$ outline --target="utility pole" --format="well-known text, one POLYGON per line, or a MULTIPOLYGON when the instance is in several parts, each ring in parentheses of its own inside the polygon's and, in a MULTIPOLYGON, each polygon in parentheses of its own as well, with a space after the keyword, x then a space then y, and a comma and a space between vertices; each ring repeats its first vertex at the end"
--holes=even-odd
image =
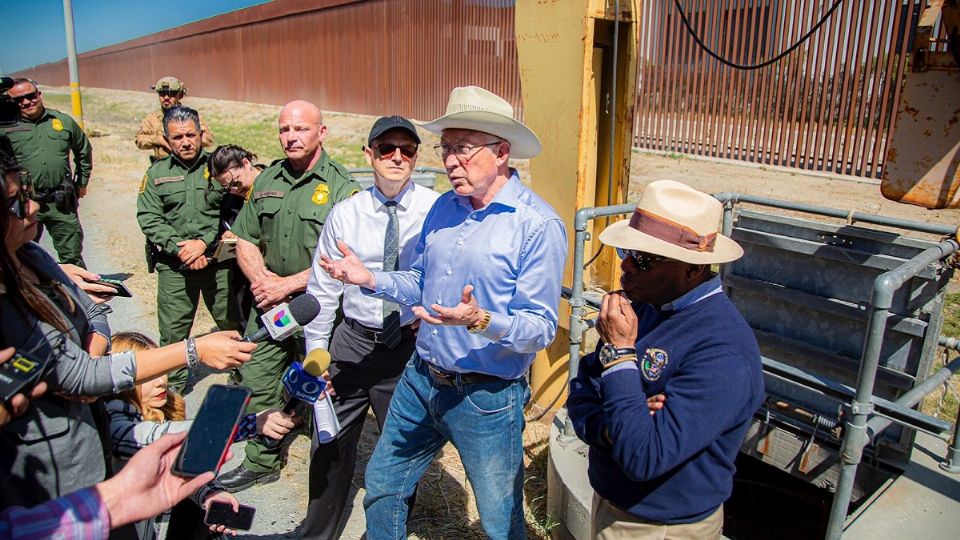
POLYGON ((83 130, 83 122, 82 103, 79 85, 79 80, 72 6, 72 0, 63 0, 63 5, 67 51, 67 58, 69 70, 70 82, 70 88, 73 117, 83 130))

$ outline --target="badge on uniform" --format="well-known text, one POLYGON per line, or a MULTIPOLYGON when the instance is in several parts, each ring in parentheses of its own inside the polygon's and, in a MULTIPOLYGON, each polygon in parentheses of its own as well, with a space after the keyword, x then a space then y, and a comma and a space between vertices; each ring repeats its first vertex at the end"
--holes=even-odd
POLYGON ((65 128, 61 120, 57 118, 54 118, 51 122, 51 127, 56 131, 61 131, 65 128))
POLYGON ((668 362, 668 354, 664 350, 653 348, 648 348, 644 353, 640 365, 641 371, 645 379, 652 381, 658 380, 662 374, 664 369, 668 362))
POLYGON ((210 176, 210 174, 209 169, 204 169, 204 171, 203 176, 204 180, 209 182, 210 176))
POLYGON ((146 184, 149 177, 145 174, 140 184, 138 191, 138 193, 144 193, 146 184))
POLYGON ((322 205, 326 204, 329 200, 329 187, 325 184, 319 184, 312 195, 311 200, 317 205, 322 205))

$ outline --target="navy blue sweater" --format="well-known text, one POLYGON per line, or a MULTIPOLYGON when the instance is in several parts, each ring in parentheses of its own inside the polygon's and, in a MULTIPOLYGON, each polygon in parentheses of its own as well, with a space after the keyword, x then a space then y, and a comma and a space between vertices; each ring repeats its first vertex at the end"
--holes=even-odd
POLYGON ((752 416, 762 403, 764 392, 760 354, 753 332, 725 294, 714 294, 678 311, 661 311, 646 304, 634 306, 640 320, 637 347, 640 369, 619 369, 601 378, 602 369, 594 352, 581 359, 578 375, 571 383, 567 408, 578 436, 590 445, 588 476, 595 491, 605 499, 629 513, 649 521, 671 524, 697 522, 715 511, 731 494, 735 459, 752 416), (646 397, 665 392, 666 406, 652 417, 647 412, 646 397))

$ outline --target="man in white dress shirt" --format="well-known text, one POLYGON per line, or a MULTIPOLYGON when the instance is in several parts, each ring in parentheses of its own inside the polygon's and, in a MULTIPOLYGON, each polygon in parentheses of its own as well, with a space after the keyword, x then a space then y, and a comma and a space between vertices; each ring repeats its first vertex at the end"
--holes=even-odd
POLYGON ((352 250, 368 268, 388 271, 410 269, 424 219, 439 194, 410 180, 415 167, 420 140, 412 123, 403 117, 392 116, 379 118, 372 127, 364 153, 374 172, 375 185, 336 205, 329 215, 319 240, 307 289, 321 304, 320 315, 305 328, 307 353, 318 348, 329 349, 332 359, 329 374, 336 393, 333 400, 341 431, 337 438, 327 444, 319 444, 314 436, 310 473, 309 504, 302 537, 327 539, 337 537, 344 521, 343 514, 355 465, 357 446, 368 409, 372 406, 381 430, 392 395, 405 365, 415 350, 417 320, 408 307, 364 295, 358 287, 331 278, 317 263, 321 255, 336 260, 352 250), (337 307, 342 303, 344 319, 331 336, 337 307))

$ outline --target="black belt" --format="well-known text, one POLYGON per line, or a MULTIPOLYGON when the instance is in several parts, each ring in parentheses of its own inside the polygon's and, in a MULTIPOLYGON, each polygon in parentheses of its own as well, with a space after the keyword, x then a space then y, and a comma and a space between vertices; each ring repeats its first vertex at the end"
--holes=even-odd
POLYGON ((479 373, 451 373, 443 371, 427 363, 428 372, 435 383, 442 386, 457 386, 457 381, 458 375, 461 384, 465 385, 470 384, 490 382, 510 382, 505 379, 490 375, 479 373))
MULTIPOLYGON (((383 343, 382 338, 382 329, 369 327, 353 319, 348 318, 344 318, 343 322, 355 332, 375 343, 383 343)), ((411 325, 405 325, 400 328, 401 334, 401 338, 407 338, 412 336, 416 333, 411 325)))

